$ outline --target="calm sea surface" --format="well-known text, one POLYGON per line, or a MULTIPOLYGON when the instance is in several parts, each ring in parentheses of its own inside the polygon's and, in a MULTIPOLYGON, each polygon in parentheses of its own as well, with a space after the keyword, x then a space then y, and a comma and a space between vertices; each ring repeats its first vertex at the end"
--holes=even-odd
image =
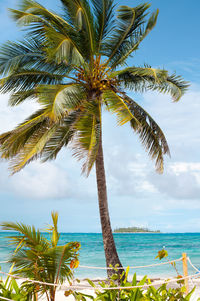
MULTIPOLYGON (((147 265, 160 262, 156 257, 158 251, 164 247, 168 252, 170 261, 179 258, 180 258, 183 252, 186 252, 196 266, 200 269, 200 233, 188 233, 180 234, 114 234, 115 241, 120 259, 122 263, 125 267, 129 265, 130 266, 147 265)), ((103 248, 102 236, 101 234, 87 233, 62 233, 60 239, 60 244, 65 244, 70 241, 77 241, 81 243, 80 258, 80 265, 99 267, 105 267, 105 260, 103 248)), ((138 275, 160 276, 171 276, 175 275, 173 268, 169 265, 164 265, 160 267, 154 267, 130 270, 130 274, 137 272, 138 275)), ((7 260, 9 255, 12 250, 8 244, 7 233, 0 232, 0 261, 7 260)), ((76 273, 76 276, 81 278, 86 277, 94 278, 95 277, 105 277, 105 271, 81 268, 79 267, 76 273)), ((7 272, 10 267, 6 264, 1 264, 1 269, 7 272)), ((182 267, 181 263, 177 263, 178 270, 182 273, 182 267)), ((189 273, 194 273, 193 269, 189 267, 189 273)))

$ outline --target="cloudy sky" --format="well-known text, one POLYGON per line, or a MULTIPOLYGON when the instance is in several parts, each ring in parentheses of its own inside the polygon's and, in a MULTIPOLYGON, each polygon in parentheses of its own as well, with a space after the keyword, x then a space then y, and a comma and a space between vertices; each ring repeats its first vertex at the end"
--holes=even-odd
MULTIPOLYGON (((110 212, 113 228, 120 226, 146 226, 153 229, 159 229, 164 232, 200 232, 200 159, 199 155, 200 143, 200 57, 199 53, 200 45, 199 35, 200 21, 199 14, 200 4, 198 0, 192 0, 193 7, 187 0, 164 1, 158 0, 152 0, 152 10, 159 7, 160 11, 157 26, 142 44, 139 51, 129 63, 139 65, 147 63, 153 66, 168 69, 171 73, 175 71, 191 83, 189 90, 179 103, 172 103, 170 96, 150 92, 142 95, 130 94, 154 117, 165 133, 171 149, 171 158, 166 158, 164 175, 160 175, 155 172, 154 163, 149 160, 148 156, 140 145, 138 138, 131 130, 128 125, 118 127, 113 116, 105 114, 103 118, 104 124, 104 149, 110 212)), ((10 177, 7 163, 0 162, 0 200, 1 204, 0 221, 16 220, 34 224, 39 227, 49 221, 50 211, 55 210, 59 211, 60 221, 60 230, 67 232, 100 232, 95 176, 94 169, 88 179, 81 176, 80 164, 72 158, 70 150, 65 149, 61 152, 56 161, 43 164, 36 162, 32 163, 19 173, 10 177)), ((8 95, 0 95, 0 133, 11 129, 34 111, 37 106, 35 103, 29 102, 14 108, 7 107, 8 95)), ((7 7, 16 7, 18 0, 1 0, 0 13, 1 42, 18 39, 23 35, 8 16, 7 7)), ((59 0, 40 0, 42 4, 59 11, 59 0)), ((128 4, 134 6, 141 1, 126 1, 120 0, 118 4, 128 4)))

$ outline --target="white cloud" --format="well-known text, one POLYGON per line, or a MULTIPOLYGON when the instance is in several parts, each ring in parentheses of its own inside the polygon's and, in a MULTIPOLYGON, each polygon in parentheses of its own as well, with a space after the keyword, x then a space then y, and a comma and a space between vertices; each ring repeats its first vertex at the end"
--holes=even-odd
POLYGON ((41 164, 37 162, 33 162, 30 166, 26 168, 19 173, 15 175, 10 178, 10 188, 14 194, 15 194, 19 197, 34 199, 57 199, 66 198, 70 196, 70 189, 69 180, 66 172, 60 168, 54 163, 49 163, 41 164))
POLYGON ((150 181, 144 180, 142 181, 141 182, 138 188, 138 191, 144 193, 142 192, 156 193, 157 191, 156 187, 149 182, 150 181))
POLYGON ((191 171, 195 171, 200 172, 200 162, 175 162, 170 165, 170 169, 177 175, 182 174, 180 173, 191 171))
POLYGON ((153 187, 145 178, 145 171, 147 164, 143 157, 138 155, 137 153, 134 154, 131 149, 126 148, 122 145, 118 144, 119 145, 112 146, 112 148, 106 148, 107 156, 106 165, 108 185, 109 191, 111 191, 112 195, 125 196, 131 196, 137 193, 146 192, 152 191, 153 187))
POLYGON ((178 103, 174 103, 170 102, 170 95, 163 95, 156 93, 149 92, 144 95, 144 106, 153 117, 158 123, 162 129, 166 136, 170 146, 171 150, 172 157, 183 157, 186 161, 191 155, 191 157, 198 152, 198 147, 200 144, 200 138, 199 134, 200 122, 199 114, 200 110, 200 87, 196 85, 193 85, 178 103))
POLYGON ((176 199, 186 199, 190 200, 195 199, 199 200, 200 190, 200 163, 196 163, 192 162, 191 163, 185 162, 187 163, 181 162, 175 162, 168 165, 163 175, 159 175, 151 173, 148 177, 149 181, 156 187, 161 194, 165 194, 176 199))
POLYGON ((20 123, 24 121, 24 119, 31 115, 34 112, 38 109, 38 104, 31 100, 29 100, 18 106, 12 107, 8 106, 8 104, 9 94, 0 94, 0 133, 5 132, 11 130, 20 123))

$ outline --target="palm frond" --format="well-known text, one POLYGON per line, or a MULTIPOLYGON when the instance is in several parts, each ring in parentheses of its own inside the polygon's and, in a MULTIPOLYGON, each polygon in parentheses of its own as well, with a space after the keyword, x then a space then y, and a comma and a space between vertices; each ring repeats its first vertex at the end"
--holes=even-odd
POLYGON ((79 65, 84 62, 83 56, 81 54, 77 48, 77 46, 72 39, 68 33, 68 35, 60 33, 59 32, 55 30, 50 28, 46 28, 45 32, 45 36, 46 40, 44 49, 47 55, 47 58, 50 62, 54 61, 58 64, 62 63, 75 65, 79 65))
POLYGON ((119 125, 122 125, 133 119, 134 119, 137 124, 139 125, 139 121, 137 119, 132 113, 126 103, 123 98, 118 95, 118 94, 111 90, 107 90, 103 92, 102 98, 107 107, 108 110, 113 113, 117 115, 117 120, 119 125))
POLYGON ((22 103, 23 102, 28 99, 34 99, 36 98, 36 94, 34 89, 26 91, 21 90, 23 91, 21 91, 15 92, 17 93, 12 93, 9 98, 8 104, 11 106, 15 106, 22 103))
POLYGON ((59 34, 65 36, 65 39, 67 39, 73 47, 73 52, 77 55, 82 59, 82 55, 80 51, 78 43, 79 37, 77 38, 78 34, 72 26, 61 17, 55 13, 50 11, 43 6, 36 2, 28 0, 24 0, 20 8, 22 10, 15 10, 11 9, 10 11, 13 18, 19 23, 24 26, 28 25, 29 36, 36 38, 44 43, 46 37, 48 43, 48 32, 54 32, 54 35, 59 34))
POLYGON ((172 97, 175 102, 179 101, 180 99, 187 90, 189 86, 190 86, 188 82, 184 81, 181 76, 175 75, 177 74, 171 74, 173 75, 168 75, 165 81, 158 83, 157 83, 154 85, 150 84, 148 88, 148 89, 160 91, 158 92, 163 93, 167 93, 171 94, 172 97))
MULTIPOLYGON (((47 9, 43 6, 37 2, 32 0, 22 0, 19 7, 19 10, 15 10, 11 9, 10 10, 11 15, 15 21, 19 21, 23 16, 26 17, 26 14, 30 14, 30 16, 35 16, 35 19, 33 19, 33 23, 37 23, 38 21, 43 22, 47 25, 51 24, 55 26, 59 26, 59 28, 65 26, 69 26, 71 25, 67 22, 61 17, 55 13, 47 9)), ((30 24, 29 22, 28 25, 30 24)))
MULTIPOLYGON (((26 243, 24 248, 17 252, 9 261, 15 263, 15 269, 14 274, 19 276, 37 280, 42 282, 57 283, 61 284, 67 279, 69 280, 72 275, 70 268, 70 264, 71 260, 75 259, 77 255, 75 254, 73 246, 76 243, 69 243, 63 246, 51 247, 49 246, 44 250, 40 248, 40 244, 36 245, 36 248, 32 247, 29 243, 26 243)), ((38 287, 38 292, 43 294, 45 291, 45 285, 41 284, 38 287)), ((26 285, 26 283, 23 284, 26 285)))
POLYGON ((140 123, 139 127, 133 118, 130 122, 131 126, 135 132, 139 135, 141 142, 145 148, 149 155, 155 162, 156 167, 157 171, 162 173, 163 171, 164 154, 170 155, 169 147, 165 137, 161 129, 151 116, 140 106, 132 99, 123 92, 123 99, 126 101, 129 108, 132 113, 140 123))
POLYGON ((59 152, 63 147, 67 147, 68 145, 72 140, 75 134, 74 124, 78 118, 80 113, 79 110, 73 112, 63 119, 61 123, 60 121, 54 133, 52 136, 47 142, 41 154, 41 158, 42 162, 46 162, 46 161, 55 159, 57 156, 59 152))
POLYGON ((41 85, 37 87, 36 92, 38 98, 38 102, 44 107, 47 114, 49 118, 53 121, 57 121, 61 119, 63 117, 67 115, 72 111, 76 110, 86 98, 86 95, 83 87, 82 87, 78 84, 72 83, 68 83, 70 84, 60 85, 41 85))
POLYGON ((127 41, 126 45, 118 57, 119 58, 116 58, 114 62, 111 66, 112 69, 115 69, 117 66, 122 65, 125 63, 127 58, 131 56, 131 55, 134 51, 138 50, 140 44, 144 39, 150 32, 154 27, 156 24, 159 11, 160 10, 156 10, 150 17, 144 30, 142 26, 141 26, 135 31, 130 40, 129 43, 127 41))
POLYGON ((14 130, 3 134, 0 137, 0 154, 3 159, 9 159, 11 164, 10 168, 13 173, 17 172, 27 164, 31 162, 32 160, 40 158, 44 162, 50 160, 55 159, 57 155, 63 146, 67 146, 74 136, 75 132, 74 124, 79 116, 80 110, 71 113, 60 121, 56 123, 49 120, 49 112, 46 111, 46 109, 42 109, 32 115, 24 122, 20 125, 14 130))
POLYGON ((129 34, 134 23, 135 17, 136 17, 135 13, 135 9, 123 6, 118 10, 119 12, 118 20, 119 19, 117 28, 110 39, 109 39, 105 47, 107 52, 108 51, 110 50, 110 54, 109 52, 107 53, 108 59, 108 64, 111 60, 112 63, 113 58, 123 43, 129 34), (108 49, 108 45, 107 44, 110 44, 110 46, 108 49))
POLYGON ((67 14, 67 16, 72 25, 80 31, 81 31, 80 40, 81 38, 81 44, 86 45, 87 45, 86 49, 86 53, 88 53, 88 60, 90 57, 91 59, 94 54, 95 46, 95 33, 93 16, 90 7, 89 2, 86 0, 74 0, 73 2, 70 0, 61 0, 66 10, 67 14))
POLYGON ((137 76, 145 79, 146 78, 151 78, 154 82, 158 82, 158 83, 167 77, 168 73, 166 70, 153 68, 150 66, 141 67, 137 67, 133 66, 135 67, 130 67, 111 73, 110 77, 118 77, 119 81, 122 79, 127 75, 134 76, 132 77, 137 76))
POLYGON ((9 103, 11 105, 16 105, 31 97, 34 98, 34 91, 35 87, 39 84, 56 83, 62 82, 62 78, 64 78, 67 74, 71 72, 71 67, 69 66, 47 62, 46 55, 43 50, 41 43, 33 39, 26 39, 22 42, 16 43, 8 42, 1 47, 0 52, 0 74, 4 76, 4 78, 0 80, 0 90, 4 93, 8 92, 12 92, 9 103))
POLYGON ((42 236, 39 230, 36 230, 34 226, 28 226, 22 223, 6 222, 1 223, 2 230, 7 230, 12 232, 16 232, 19 234, 17 235, 10 235, 9 237, 10 243, 16 247, 20 244, 22 240, 27 247, 35 249, 39 244, 40 246, 40 250, 42 251, 46 250, 49 246, 49 242, 42 236))
POLYGON ((38 44, 33 40, 25 40, 22 42, 17 43, 13 42, 10 42, 10 41, 2 45, 0 49, 0 74, 3 75, 11 74, 14 71, 20 67, 27 65, 30 61, 36 61, 42 58, 44 56, 43 55, 40 48, 39 50, 38 44))
POLYGON ((63 77, 65 76, 58 74, 52 73, 44 71, 40 71, 36 69, 30 69, 32 70, 25 69, 22 69, 15 71, 10 75, 1 79, 0 82, 0 92, 5 93, 14 91, 15 92, 22 90, 26 91, 34 89, 36 86, 44 84, 57 84, 62 83, 63 77))
POLYGON ((52 212, 51 214, 53 223, 52 230, 52 240, 51 238, 52 246, 55 247, 56 247, 58 243, 60 236, 60 234, 58 232, 58 212, 52 212))
POLYGON ((29 117, 23 123, 18 126, 13 130, 2 134, 0 136, 0 149, 1 157, 4 159, 10 159, 16 156, 24 147, 31 137, 33 135, 42 129, 44 129, 44 130, 49 128, 49 120, 47 115, 44 109, 40 109, 29 117))
POLYGON ((80 160, 84 159, 83 167, 82 168, 82 172, 88 176, 95 162, 98 151, 99 144, 101 131, 101 115, 99 104, 90 102, 90 103, 81 113, 80 111, 79 117, 74 125, 75 130, 76 133, 73 138, 72 148, 73 152, 73 156, 80 160))
POLYGON ((58 64, 54 62, 48 62, 47 59, 46 53, 44 50, 44 46, 41 42, 34 38, 29 37, 20 42, 15 43, 9 41, 2 45, 0 49, 0 74, 5 77, 13 74, 20 73, 23 69, 27 70, 36 70, 42 72, 54 73, 58 75, 67 75, 71 71, 71 67, 64 64, 58 64))
POLYGON ((56 129, 56 125, 51 126, 48 130, 46 126, 41 127, 29 138, 28 143, 25 144, 23 148, 20 149, 20 150, 15 157, 11 160, 10 169, 11 169, 13 173, 15 173, 21 170, 22 168, 33 160, 38 158, 43 149, 47 142, 52 136, 54 133, 56 129))
POLYGON ((104 43, 105 54, 108 58, 108 62, 111 66, 128 51, 129 51, 132 44, 132 40, 135 34, 138 38, 138 32, 141 32, 141 26, 145 23, 146 11, 150 5, 148 4, 143 4, 133 8, 126 6, 121 6, 118 10, 118 22, 115 26, 115 30, 112 32, 112 36, 104 43))
POLYGON ((92 0, 92 2, 94 9, 95 22, 96 36, 96 50, 98 54, 101 49, 101 46, 103 42, 111 31, 113 23, 113 19, 114 11, 113 13, 114 7, 113 0, 92 0))
POLYGON ((132 67, 126 68, 122 70, 111 73, 110 77, 117 77, 118 81, 122 88, 128 88, 135 91, 144 92, 148 90, 156 90, 163 93, 170 93, 174 101, 178 101, 181 97, 186 91, 189 85, 181 77, 174 74, 170 76, 166 70, 153 68, 150 66, 144 68, 140 67, 132 67))
POLYGON ((10 8, 9 11, 11 16, 14 21, 16 21, 19 26, 29 26, 31 24, 35 24, 40 23, 50 26, 50 24, 40 17, 31 13, 10 8))

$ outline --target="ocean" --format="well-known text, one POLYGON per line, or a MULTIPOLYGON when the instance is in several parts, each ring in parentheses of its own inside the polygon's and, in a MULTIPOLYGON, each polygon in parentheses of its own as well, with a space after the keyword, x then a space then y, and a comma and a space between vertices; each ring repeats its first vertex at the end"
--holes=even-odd
MULTIPOLYGON (((163 234, 157 233, 153 234, 149 233, 125 233, 119 234, 115 233, 114 236, 118 253, 121 261, 124 267, 129 266, 135 266, 148 265, 156 263, 160 263, 159 259, 155 259, 157 252, 164 247, 168 252, 170 261, 180 258, 185 251, 195 266, 200 269, 200 233, 183 233, 163 234)), ((68 242, 73 241, 77 241, 81 243, 80 256, 80 265, 92 267, 105 267, 105 259, 103 247, 102 235, 98 233, 61 233, 60 240, 60 244, 64 245, 68 242)), ((177 276, 173 268, 170 264, 155 267, 151 267, 139 269, 130 269, 130 274, 134 274, 135 272, 140 276, 147 275, 150 277, 168 277, 177 276)), ((89 277, 92 278, 101 278, 106 276, 105 270, 91 269, 83 268, 79 267, 76 272, 75 276, 81 279, 89 277)), ((6 261, 12 250, 8 243, 7 236, 10 234, 5 232, 0 232, 0 261, 6 261)), ((2 263, 1 266, 2 271, 8 272, 9 268, 8 264, 2 263)), ((182 262, 177 262, 177 268, 180 274, 182 274, 182 262)), ((193 274, 196 272, 188 265, 189 274, 193 274)), ((164 258, 161 262, 166 262, 164 258)))

